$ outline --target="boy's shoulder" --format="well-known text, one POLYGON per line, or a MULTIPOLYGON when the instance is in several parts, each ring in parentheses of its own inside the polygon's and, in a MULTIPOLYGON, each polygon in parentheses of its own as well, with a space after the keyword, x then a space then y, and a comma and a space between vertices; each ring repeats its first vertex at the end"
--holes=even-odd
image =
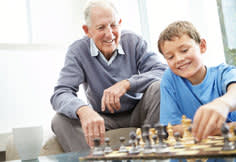
POLYGON ((181 80, 181 77, 172 72, 170 68, 168 67, 165 71, 161 80, 161 86, 168 86, 172 85, 172 86, 176 84, 178 84, 179 80, 180 78, 181 80))
POLYGON ((233 70, 236 70, 236 67, 235 66, 223 63, 212 67, 208 67, 208 70, 211 72, 223 73, 226 72, 233 70))

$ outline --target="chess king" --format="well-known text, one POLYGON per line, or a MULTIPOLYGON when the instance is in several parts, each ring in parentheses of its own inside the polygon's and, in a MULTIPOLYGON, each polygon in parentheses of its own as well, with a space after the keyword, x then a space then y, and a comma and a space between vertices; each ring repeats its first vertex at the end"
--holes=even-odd
POLYGON ((202 56, 206 52, 207 48, 205 39, 201 38, 197 30, 190 22, 184 21, 178 21, 170 24, 159 36, 158 45, 159 50, 163 55, 169 65, 169 69, 166 70, 161 81, 161 97, 160 120, 161 124, 166 125, 170 122, 173 126, 173 132, 179 132, 183 135, 184 130, 181 123, 182 115, 185 115, 193 121, 192 128, 192 132, 195 138, 199 140, 206 138, 210 135, 219 135, 221 126, 225 121, 232 122, 228 124, 235 124, 236 118, 236 67, 225 64, 221 64, 214 67, 209 67, 203 64, 202 56))

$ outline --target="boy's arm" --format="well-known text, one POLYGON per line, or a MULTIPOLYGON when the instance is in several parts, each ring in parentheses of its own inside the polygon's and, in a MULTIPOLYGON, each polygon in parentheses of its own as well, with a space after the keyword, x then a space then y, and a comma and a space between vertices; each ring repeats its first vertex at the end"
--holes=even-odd
POLYGON ((214 132, 219 132, 220 129, 223 123, 224 123, 229 112, 236 110, 236 83, 231 83, 228 87, 227 89, 227 93, 224 95, 218 98, 207 104, 201 106, 197 111, 194 117, 193 124, 193 135, 199 140, 206 138, 210 135, 214 134, 214 132))

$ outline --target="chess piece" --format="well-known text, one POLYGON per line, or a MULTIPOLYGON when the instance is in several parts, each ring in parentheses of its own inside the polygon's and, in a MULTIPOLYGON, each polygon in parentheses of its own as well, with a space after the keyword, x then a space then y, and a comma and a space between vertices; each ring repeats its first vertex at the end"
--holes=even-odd
POLYGON ((139 151, 142 152, 143 151, 143 147, 141 146, 140 141, 141 137, 140 136, 136 136, 137 142, 136 146, 139 151))
POLYGON ((176 139, 176 143, 174 147, 175 148, 177 149, 184 148, 184 146, 180 141, 180 133, 179 132, 176 132, 175 131, 174 136, 176 139))
POLYGON ((105 140, 105 144, 104 153, 107 154, 112 152, 112 149, 110 145, 110 141, 109 137, 106 137, 105 140))
POLYGON ((144 148, 143 153, 146 154, 152 153, 152 149, 151 145, 150 136, 149 132, 150 126, 149 124, 146 124, 142 126, 142 133, 143 131, 142 136, 143 140, 145 144, 144 143, 144 148))
POLYGON ((127 153, 128 152, 127 148, 126 148, 124 143, 125 141, 125 137, 120 137, 120 141, 121 145, 120 144, 119 152, 123 153, 127 153))
POLYGON ((129 135, 130 137, 131 149, 129 150, 129 154, 139 154, 140 151, 139 150, 136 146, 136 133, 132 131, 132 133, 131 131, 129 135))
POLYGON ((142 137, 142 133, 141 128, 137 128, 136 131, 136 135, 138 139, 139 137, 139 145, 144 145, 144 143, 142 137))
POLYGON ((166 136, 166 131, 164 130, 164 126, 163 126, 160 124, 155 124, 154 128, 155 127, 157 129, 157 133, 159 141, 155 148, 153 149, 155 149, 154 152, 159 153, 164 153, 169 151, 169 150, 166 143, 165 144, 164 140, 166 136))
POLYGON ((234 146, 236 149, 236 128, 234 128, 234 146))
POLYGON ((226 151, 230 150, 234 150, 234 144, 233 146, 232 142, 229 141, 229 128, 227 124, 225 123, 224 122, 221 128, 221 131, 224 138, 224 145, 222 149, 222 150, 226 151))
POLYGON ((100 138, 94 138, 93 143, 94 141, 94 146, 92 154, 95 156, 103 156, 104 154, 102 147, 100 145, 100 138))
POLYGON ((167 128, 168 136, 167 143, 171 145, 175 145, 176 141, 174 136, 173 133, 173 129, 171 124, 169 122, 167 128))

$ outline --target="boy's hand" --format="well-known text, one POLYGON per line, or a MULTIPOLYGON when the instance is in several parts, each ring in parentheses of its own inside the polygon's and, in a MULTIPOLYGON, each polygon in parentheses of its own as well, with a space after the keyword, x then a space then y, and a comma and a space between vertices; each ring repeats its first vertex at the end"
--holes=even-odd
POLYGON ((206 138, 210 135, 216 135, 216 133, 219 133, 222 125, 224 123, 229 112, 229 108, 227 104, 220 99, 217 99, 213 101, 200 107, 195 114, 193 122, 193 136, 195 136, 197 140, 205 139, 206 138))

